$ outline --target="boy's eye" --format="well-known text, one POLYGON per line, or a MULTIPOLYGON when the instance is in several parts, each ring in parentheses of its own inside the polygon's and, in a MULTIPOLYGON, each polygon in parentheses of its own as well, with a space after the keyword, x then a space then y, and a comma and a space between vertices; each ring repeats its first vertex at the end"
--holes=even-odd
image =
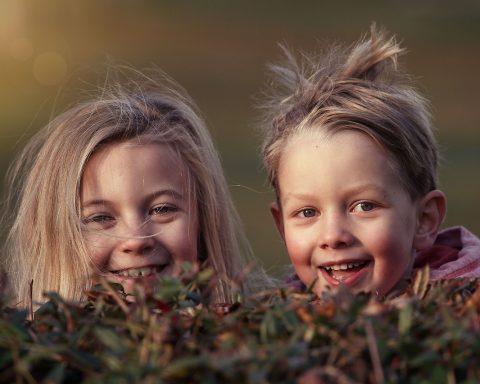
POLYGON ((317 214, 316 213, 315 209, 309 208, 305 209, 302 209, 299 213, 300 216, 307 218, 313 217, 317 214))
POLYGON ((178 211, 178 208, 174 206, 165 204, 161 204, 163 205, 156 206, 151 209, 149 213, 151 214, 149 215, 166 215, 166 214, 178 211))
POLYGON ((375 209, 376 205, 374 203, 368 202, 361 202, 357 204, 356 204, 353 209, 354 212, 367 212, 372 210, 375 209))

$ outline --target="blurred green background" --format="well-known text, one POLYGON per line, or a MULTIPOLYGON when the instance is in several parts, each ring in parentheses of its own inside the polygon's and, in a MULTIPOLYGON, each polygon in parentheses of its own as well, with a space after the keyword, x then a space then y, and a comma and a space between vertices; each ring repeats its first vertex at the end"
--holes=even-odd
POLYGON ((441 186, 450 199, 446 225, 463 224, 480 235, 480 128, 477 115, 480 109, 480 1, 286 1, 226 1, 58 0, 0 0, 0 171, 3 176, 12 157, 32 133, 65 108, 85 96, 81 89, 91 90, 95 71, 109 60, 123 61, 139 68, 157 65, 185 87, 203 112, 219 150, 234 199, 255 252, 271 271, 289 262, 270 216, 268 206, 273 197, 267 184, 259 156, 260 138, 254 127, 260 113, 254 105, 266 83, 266 63, 280 59, 279 41, 299 50, 314 51, 327 42, 351 43, 367 32, 372 21, 396 35, 410 51, 401 62, 417 79, 425 96, 430 97, 444 157, 441 169, 441 186))

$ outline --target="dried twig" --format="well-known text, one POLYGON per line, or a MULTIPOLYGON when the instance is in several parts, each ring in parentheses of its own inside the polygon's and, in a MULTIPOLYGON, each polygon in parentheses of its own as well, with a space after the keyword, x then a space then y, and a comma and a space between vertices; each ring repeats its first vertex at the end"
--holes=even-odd
POLYGON ((32 323, 34 319, 33 304, 33 279, 32 279, 29 284, 29 298, 28 296, 29 304, 29 310, 30 320, 32 323))
POLYGON ((129 309, 127 305, 118 294, 108 283, 105 279, 101 279, 101 284, 108 292, 118 305, 125 314, 129 314, 129 309))
POLYGON ((368 347, 374 371, 375 379, 376 383, 379 384, 384 383, 385 381, 380 358, 379 354, 376 340, 372 324, 370 320, 366 320, 365 325, 367 340, 368 347))

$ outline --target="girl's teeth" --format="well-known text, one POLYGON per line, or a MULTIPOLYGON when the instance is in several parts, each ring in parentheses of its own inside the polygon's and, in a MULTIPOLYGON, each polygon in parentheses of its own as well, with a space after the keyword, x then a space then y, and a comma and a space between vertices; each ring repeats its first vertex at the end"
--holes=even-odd
POLYGON ((127 271, 127 275, 130 277, 138 277, 140 273, 140 271, 136 269, 131 269, 127 271))
POLYGON ((141 276, 146 276, 150 274, 155 272, 154 268, 146 267, 139 269, 140 275, 141 276))
POLYGON ((117 273, 119 276, 128 278, 128 277, 132 278, 136 278, 149 275, 158 272, 163 268, 160 267, 144 267, 140 268, 132 268, 127 270, 121 271, 117 273))

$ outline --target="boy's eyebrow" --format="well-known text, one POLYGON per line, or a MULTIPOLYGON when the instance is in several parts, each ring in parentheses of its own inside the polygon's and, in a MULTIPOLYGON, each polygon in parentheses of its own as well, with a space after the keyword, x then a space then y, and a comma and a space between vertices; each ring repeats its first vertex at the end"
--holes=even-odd
POLYGON ((348 193, 355 194, 356 194, 364 192, 369 190, 373 190, 377 192, 382 194, 382 196, 386 196, 388 194, 386 189, 378 185, 374 184, 366 184, 364 185, 360 185, 356 187, 351 188, 348 193))
MULTIPOLYGON (((155 191, 146 195, 145 198, 147 200, 152 200, 161 196, 165 195, 169 195, 178 200, 183 199, 183 195, 179 192, 174 189, 160 189, 162 190, 155 191)), ((108 205, 112 202, 107 199, 96 199, 94 198, 85 202, 81 204, 83 208, 93 206, 97 206, 101 205, 102 206, 108 205)))
POLYGON ((288 202, 288 201, 292 199, 296 199, 303 200, 308 199, 315 195, 316 194, 308 193, 300 193, 292 192, 282 197, 284 198, 282 199, 284 204, 288 202))
MULTIPOLYGON (((373 190, 378 193, 379 193, 384 197, 388 196, 387 190, 378 185, 374 184, 365 184, 357 186, 350 188, 345 192, 349 195, 354 195, 359 194, 366 191, 373 190)), ((292 199, 297 199, 302 200, 309 199, 317 195, 314 193, 292 192, 287 195, 283 199, 285 204, 292 199)))

